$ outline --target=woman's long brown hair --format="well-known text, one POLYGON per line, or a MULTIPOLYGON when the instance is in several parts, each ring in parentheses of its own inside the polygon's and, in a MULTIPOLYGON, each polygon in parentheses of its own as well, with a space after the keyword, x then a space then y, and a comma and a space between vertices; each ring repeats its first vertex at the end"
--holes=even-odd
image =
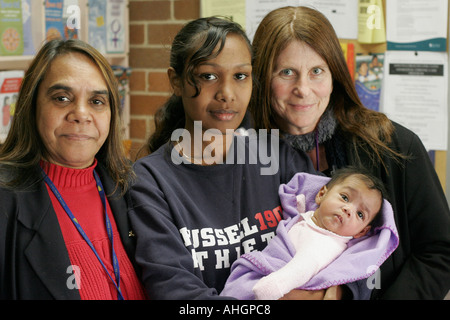
POLYGON ((395 158, 403 157, 388 146, 394 130, 392 122, 382 113, 365 108, 359 99, 345 60, 338 38, 331 24, 323 14, 316 10, 306 7, 284 7, 270 12, 261 22, 254 36, 253 45, 254 54, 253 63, 253 71, 260 84, 254 91, 249 108, 254 118, 256 129, 278 129, 272 109, 271 81, 275 60, 282 50, 292 41, 300 41, 305 43, 317 52, 327 63, 333 77, 333 89, 328 108, 333 108, 335 116, 346 137, 351 140, 355 156, 358 157, 357 149, 361 149, 375 162, 380 162, 384 167, 383 155, 395 158))

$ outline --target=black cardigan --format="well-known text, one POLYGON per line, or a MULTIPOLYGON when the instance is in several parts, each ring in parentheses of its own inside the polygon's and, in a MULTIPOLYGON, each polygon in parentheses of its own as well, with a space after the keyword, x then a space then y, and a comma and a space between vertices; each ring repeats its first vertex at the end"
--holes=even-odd
MULTIPOLYGON (((59 224, 44 182, 43 181, 32 191, 11 191, 0 188, 0 299, 81 299, 78 290, 69 288, 67 284, 72 282, 70 278, 74 272, 67 269, 71 264, 59 224)), ((127 197, 107 197, 112 211, 125 249, 134 266, 135 240, 130 229, 127 213, 127 197)), ((113 191, 114 183, 107 173, 106 168, 98 163, 96 170, 100 177, 107 195, 113 191)))
MULTIPOLYGON (((395 130, 390 148, 411 157, 399 162, 386 157, 387 172, 382 166, 370 166, 371 162, 363 152, 358 152, 363 164, 384 182, 387 189, 389 200, 393 207, 395 220, 399 234, 400 241, 399 246, 381 267, 381 287, 372 291, 372 299, 443 299, 450 288, 450 215, 449 206, 437 175, 428 154, 418 136, 409 130, 394 122, 395 130)), ((355 156, 350 147, 348 141, 344 141, 348 164, 356 164, 355 156)))

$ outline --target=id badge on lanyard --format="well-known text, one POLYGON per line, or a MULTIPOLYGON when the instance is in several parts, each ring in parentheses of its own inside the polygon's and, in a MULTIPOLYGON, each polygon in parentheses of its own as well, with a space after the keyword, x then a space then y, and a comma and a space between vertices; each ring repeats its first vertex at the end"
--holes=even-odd
POLYGON ((114 248, 113 235, 113 231, 111 223, 109 218, 107 212, 106 196, 101 182, 99 176, 94 169, 94 177, 96 181, 97 187, 102 203, 104 210, 105 221, 107 233, 111 244, 112 252, 112 259, 115 279, 111 276, 103 262, 88 237, 64 200, 54 184, 44 171, 42 169, 44 180, 50 188, 57 199, 68 216, 71 220, 78 231, 83 238, 91 249, 95 255, 110 279, 113 283, 117 290, 118 294, 118 300, 124 300, 120 287, 120 272, 119 263, 114 248))

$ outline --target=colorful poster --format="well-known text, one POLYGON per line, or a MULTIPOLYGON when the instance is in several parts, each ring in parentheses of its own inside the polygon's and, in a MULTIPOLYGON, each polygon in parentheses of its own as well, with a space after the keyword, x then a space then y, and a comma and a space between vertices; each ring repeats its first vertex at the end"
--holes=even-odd
POLYGON ((23 55, 34 55, 36 52, 36 47, 34 43, 33 36, 32 23, 31 4, 31 0, 22 0, 22 16, 23 32, 23 36, 24 46, 23 55))
POLYGON ((111 67, 118 82, 118 85, 120 101, 121 105, 120 106, 120 111, 122 115, 125 106, 125 102, 126 92, 128 91, 129 79, 129 78, 131 74, 131 68, 117 65, 112 65, 111 67))
POLYGON ((386 42, 386 34, 384 14, 383 9, 383 5, 381 0, 359 0, 358 5, 358 42, 363 43, 369 44, 376 43, 382 43, 386 42))
POLYGON ((89 0, 89 4, 88 9, 89 9, 88 20, 89 29, 88 42, 99 51, 104 54, 106 53, 106 8, 107 0, 89 0))
POLYGON ((354 44, 350 42, 346 43, 342 42, 340 42, 341 47, 343 51, 345 59, 346 60, 348 69, 352 78, 352 80, 354 80, 355 68, 355 55, 354 44))
POLYGON ((372 55, 362 55, 356 56, 356 72, 354 77, 356 90, 361 101, 365 107, 377 111, 379 111, 380 100, 383 72, 384 54, 374 54, 372 55))
POLYGON ((126 4, 125 0, 108 0, 106 8, 106 49, 108 53, 121 53, 125 52, 125 8, 126 4))
POLYGON ((448 4, 448 0, 405 0, 401 1, 386 1, 387 40, 387 50, 420 51, 440 51, 445 52, 447 47, 446 41, 447 37, 448 4))
POLYGON ((23 31, 22 19, 21 0, 0 0, 0 55, 6 56, 9 55, 22 55, 24 50, 23 31))
POLYGON ((15 104, 17 100, 18 94, 20 87, 24 74, 24 70, 15 70, 11 71, 0 71, 0 113, 1 117, 0 126, 0 143, 5 140, 9 131, 11 124, 11 120, 14 114, 15 104))
POLYGON ((71 16, 72 11, 69 12, 68 8, 72 5, 78 5, 78 0, 46 0, 45 5, 46 35, 46 41, 54 39, 74 39, 78 38, 78 30, 76 27, 78 22, 80 22, 75 20, 80 18, 78 9, 78 15, 76 14, 77 10, 75 10, 75 17, 71 16), (68 18, 72 19, 68 24, 68 18))
POLYGON ((63 5, 63 0, 46 0, 45 5, 46 5, 45 10, 45 23, 46 23, 45 27, 46 35, 45 37, 47 41, 54 39, 60 39, 64 37, 64 26, 62 21, 63 5))
POLYGON ((78 31, 81 27, 81 11, 78 0, 64 0, 63 3, 64 3, 62 15, 62 22, 64 26, 64 39, 78 39, 78 31))

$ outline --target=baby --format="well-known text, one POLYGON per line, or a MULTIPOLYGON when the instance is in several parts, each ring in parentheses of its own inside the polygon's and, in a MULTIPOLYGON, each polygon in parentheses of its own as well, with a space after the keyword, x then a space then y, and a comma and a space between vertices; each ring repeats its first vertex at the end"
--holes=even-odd
MULTIPOLYGON (((284 250, 292 251, 292 259, 280 267, 278 261, 274 267, 270 266, 271 272, 263 271, 269 274, 259 279, 252 287, 254 298, 264 300, 279 299, 292 290, 301 287, 344 252, 350 240, 362 238, 367 235, 383 206, 384 185, 377 178, 353 168, 346 168, 337 171, 329 181, 316 193, 315 198, 317 209, 305 212, 305 194, 296 195, 297 209, 302 218, 290 226, 286 236, 288 244, 284 250)), ((241 258, 236 261, 222 295, 238 291, 237 286, 245 285, 245 281, 240 284, 234 276, 233 272, 242 273, 241 258)), ((244 256, 245 262, 251 261, 260 266, 261 264, 253 259, 252 252, 244 256)), ((266 249, 258 254, 267 255, 266 249)), ((257 261, 268 261, 264 258, 257 261)), ((243 273, 252 272, 246 269, 243 273)))

